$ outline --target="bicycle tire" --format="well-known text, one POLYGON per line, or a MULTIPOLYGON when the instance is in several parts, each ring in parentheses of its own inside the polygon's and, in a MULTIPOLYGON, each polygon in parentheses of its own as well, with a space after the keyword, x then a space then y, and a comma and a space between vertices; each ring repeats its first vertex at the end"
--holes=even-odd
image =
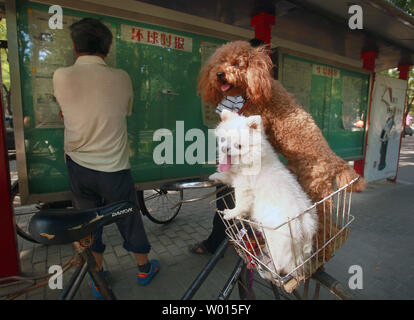
POLYGON ((168 193, 173 194, 178 194, 179 199, 176 203, 169 201, 170 205, 175 205, 179 201, 183 201, 183 190, 179 190, 175 191, 158 189, 154 189, 152 190, 137 190, 137 196, 141 211, 143 215, 147 217, 153 222, 159 224, 167 224, 174 220, 181 208, 182 204, 180 203, 177 207, 173 208, 164 208, 164 212, 158 213, 154 211, 151 207, 150 201, 156 199, 160 200, 167 198, 168 201, 168 193), (145 195, 144 192, 152 192, 152 195, 145 195), (170 209, 173 212, 169 213, 170 209))

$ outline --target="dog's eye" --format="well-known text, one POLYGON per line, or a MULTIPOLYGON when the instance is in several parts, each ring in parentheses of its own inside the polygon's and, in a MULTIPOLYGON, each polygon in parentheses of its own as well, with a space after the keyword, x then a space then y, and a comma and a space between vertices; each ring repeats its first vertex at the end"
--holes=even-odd
POLYGON ((236 62, 237 63, 233 63, 233 67, 234 67, 238 68, 239 66, 240 65, 236 62))
POLYGON ((221 137, 220 141, 223 142, 227 141, 226 140, 226 138, 225 137, 221 137))
POLYGON ((240 149, 241 149, 242 145, 241 147, 241 144, 235 143, 234 146, 235 148, 240 149))

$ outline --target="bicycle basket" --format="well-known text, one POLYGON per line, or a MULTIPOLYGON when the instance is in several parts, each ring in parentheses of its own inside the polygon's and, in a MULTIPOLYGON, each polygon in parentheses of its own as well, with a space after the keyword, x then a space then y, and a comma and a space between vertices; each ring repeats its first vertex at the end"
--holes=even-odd
MULTIPOLYGON (((284 288, 284 290, 290 293, 303 281, 307 279, 328 260, 325 254, 325 249, 329 246, 332 254, 342 246, 348 237, 349 227, 354 218, 350 213, 352 198, 352 185, 360 178, 356 178, 347 185, 339 189, 315 204, 297 216, 275 227, 269 227, 243 217, 227 220, 223 218, 223 211, 217 210, 226 228, 226 232, 239 256, 243 259, 249 268, 257 270, 261 277, 271 281, 275 284, 284 288), (289 270, 278 272, 277 263, 274 258, 274 248, 270 248, 267 239, 274 232, 282 232, 290 237, 290 243, 294 243, 295 239, 292 230, 292 225, 305 214, 313 210, 318 210, 319 214, 323 213, 323 220, 319 219, 319 233, 323 232, 323 243, 318 243, 318 237, 314 238, 312 250, 303 251, 292 245, 292 252, 294 264, 289 270)), ((222 201, 221 206, 230 209, 235 202, 234 192, 230 192, 215 199, 211 203, 217 206, 217 202, 222 201)))

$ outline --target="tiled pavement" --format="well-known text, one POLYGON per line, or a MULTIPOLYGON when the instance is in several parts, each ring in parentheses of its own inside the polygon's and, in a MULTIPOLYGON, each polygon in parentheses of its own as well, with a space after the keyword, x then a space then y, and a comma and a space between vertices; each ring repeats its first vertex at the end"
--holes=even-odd
MULTIPOLYGON (((414 180, 414 137, 403 138, 404 145, 402 149, 398 183, 392 183, 383 181, 370 184, 365 192, 353 196, 353 213, 356 219, 352 226, 349 240, 326 266, 328 272, 347 286, 350 275, 348 271, 351 265, 360 265, 363 271, 363 289, 354 291, 356 298, 373 299, 414 299, 414 257, 413 253, 414 233, 414 206, 413 202, 414 180)), ((104 241, 107 247, 104 257, 106 268, 111 271, 113 289, 119 299, 169 299, 180 299, 188 287, 208 261, 209 257, 189 254, 187 250, 188 245, 206 238, 210 231, 213 214, 213 210, 208 201, 204 200, 196 203, 185 204, 174 221, 167 225, 156 225, 144 217, 144 222, 152 247, 150 258, 157 258, 161 264, 161 271, 148 287, 139 287, 136 283, 136 267, 134 257, 122 248, 122 239, 115 225, 106 227, 104 233, 104 241)), ((56 246, 35 245, 19 238, 19 246, 23 275, 44 274, 50 266, 65 263, 73 253, 72 245, 56 246)), ((231 247, 226 253, 193 299, 215 299, 235 264, 236 256, 231 247)), ((61 291, 44 287, 22 296, 18 299, 58 299, 61 291)), ((85 280, 75 299, 94 299, 85 280)), ((256 291, 258 298, 263 299, 273 298, 269 289, 258 287, 256 291)), ((200 191, 185 192, 185 199, 200 195, 200 191)), ((321 299, 333 299, 326 291, 321 291, 321 299)), ((73 267, 64 276, 64 283, 69 280, 73 267)), ((236 289, 231 298, 238 299, 236 289)), ((205 189, 201 193, 209 193, 212 189, 205 189)), ((18 210, 28 210, 27 206, 18 210)))

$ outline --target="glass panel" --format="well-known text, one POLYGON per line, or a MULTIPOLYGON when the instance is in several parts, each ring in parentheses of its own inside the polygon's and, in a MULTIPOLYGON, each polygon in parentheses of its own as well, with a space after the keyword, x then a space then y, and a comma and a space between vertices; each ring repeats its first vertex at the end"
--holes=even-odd
MULTIPOLYGON (((63 14, 63 29, 49 29, 49 22, 50 14, 43 11, 28 9, 29 36, 30 42, 31 65, 33 96, 33 102, 35 125, 36 128, 63 128, 63 121, 59 114, 60 109, 53 94, 53 84, 52 80, 54 71, 59 68, 73 65, 76 59, 71 39, 69 26, 81 18, 63 14)), ((110 52, 105 60, 108 65, 115 66, 116 47, 114 42, 110 52)), ((106 24, 111 30, 115 39, 116 34, 116 30, 106 22, 106 24)))
POLYGON ((342 157, 348 160, 362 158, 365 128, 365 121, 368 98, 369 75, 296 57, 285 54, 282 58, 283 66, 282 83, 310 113, 321 130, 333 150, 342 157))
POLYGON ((308 62, 290 58, 286 57, 284 60, 283 69, 282 80, 283 84, 287 91, 294 95, 300 104, 309 112, 310 110, 310 97, 312 74, 312 64, 308 62))
POLYGON ((364 131, 364 114, 363 110, 364 106, 362 99, 363 93, 362 94, 363 84, 362 86, 363 79, 359 77, 344 76, 342 80, 342 125, 345 130, 352 131, 364 131))

